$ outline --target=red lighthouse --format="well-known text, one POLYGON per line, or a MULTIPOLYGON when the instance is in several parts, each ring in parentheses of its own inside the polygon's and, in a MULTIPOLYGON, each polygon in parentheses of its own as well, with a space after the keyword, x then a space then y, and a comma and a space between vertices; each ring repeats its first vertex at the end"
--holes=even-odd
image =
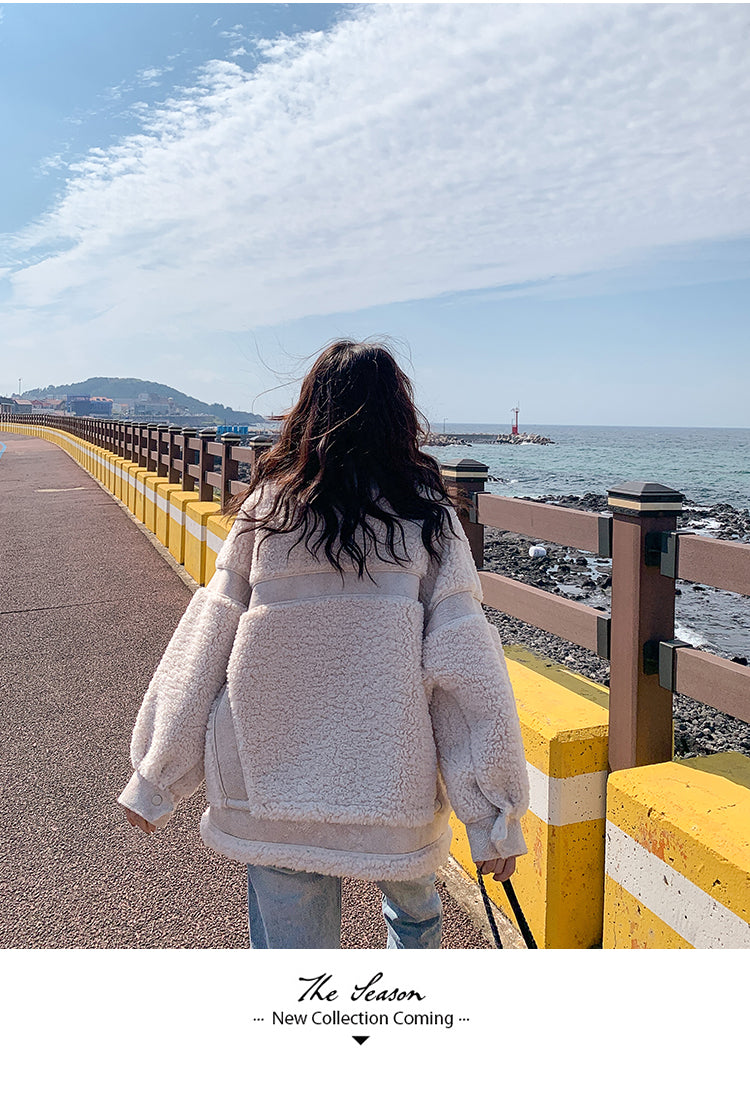
POLYGON ((518 426, 518 419, 519 409, 520 408, 516 407, 510 410, 515 416, 514 422, 511 426, 511 435, 519 435, 518 426))

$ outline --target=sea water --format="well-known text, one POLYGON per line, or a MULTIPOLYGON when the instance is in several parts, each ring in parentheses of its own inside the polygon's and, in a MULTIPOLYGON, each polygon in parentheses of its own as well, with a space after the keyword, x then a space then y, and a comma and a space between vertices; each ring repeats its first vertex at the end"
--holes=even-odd
MULTIPOLYGON (((569 426, 571 425, 519 425, 520 432, 539 434, 554 440, 554 446, 526 443, 509 445, 493 444, 424 448, 441 461, 454 461, 468 456, 487 465, 492 476, 500 479, 487 482, 486 491, 507 496, 580 495, 589 492, 605 495, 612 487, 627 481, 654 481, 682 493, 694 504, 709 507, 723 502, 741 509, 750 507, 750 429, 569 426)), ((440 423, 432 425, 433 431, 457 435, 475 433, 509 433, 509 424, 440 423)))

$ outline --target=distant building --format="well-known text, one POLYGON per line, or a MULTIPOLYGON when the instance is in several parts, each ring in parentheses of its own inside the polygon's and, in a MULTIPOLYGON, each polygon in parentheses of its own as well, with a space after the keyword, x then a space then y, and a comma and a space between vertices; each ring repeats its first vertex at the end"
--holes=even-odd
POLYGON ((135 401, 131 402, 131 411, 133 416, 168 417, 179 411, 174 398, 164 398, 156 394, 139 394, 135 401))
POLYGON ((10 399, 13 406, 12 411, 18 414, 30 414, 34 411, 32 401, 28 399, 19 397, 10 399))
POLYGON ((101 397, 92 397, 88 395, 76 395, 68 397, 67 406, 68 410, 74 415, 81 416, 93 416, 101 418, 110 418, 112 414, 113 399, 101 397))
POLYGON ((66 403, 65 399, 42 398, 32 399, 33 408, 35 413, 46 413, 55 410, 59 410, 64 408, 66 403))

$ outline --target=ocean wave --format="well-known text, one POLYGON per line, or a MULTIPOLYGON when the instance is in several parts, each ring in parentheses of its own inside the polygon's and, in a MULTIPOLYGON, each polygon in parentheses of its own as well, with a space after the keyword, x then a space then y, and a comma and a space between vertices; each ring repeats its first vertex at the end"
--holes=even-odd
POLYGON ((703 635, 690 627, 681 625, 675 627, 675 635, 676 639, 683 641, 695 648, 702 648, 708 646, 708 641, 703 635))

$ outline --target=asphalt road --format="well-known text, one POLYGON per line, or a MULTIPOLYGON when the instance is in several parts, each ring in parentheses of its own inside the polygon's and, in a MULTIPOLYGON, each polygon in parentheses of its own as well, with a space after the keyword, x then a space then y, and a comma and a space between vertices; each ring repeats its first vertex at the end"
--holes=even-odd
MULTIPOLYGON (((128 825, 115 799, 130 776, 128 748, 132 726, 146 687, 192 592, 116 501, 61 449, 41 439, 0 432, 0 541, 3 582, 0 597, 0 696, 1 700, 0 779, 3 806, 0 857, 0 948, 247 948, 244 868, 204 848, 197 826, 204 806, 200 791, 180 809, 166 831, 148 837, 128 825)), ((373 884, 347 880, 344 884, 343 947, 376 949, 386 944, 378 890, 373 884)), ((486 949, 492 946, 466 911, 441 884, 445 915, 444 949, 486 949)))

